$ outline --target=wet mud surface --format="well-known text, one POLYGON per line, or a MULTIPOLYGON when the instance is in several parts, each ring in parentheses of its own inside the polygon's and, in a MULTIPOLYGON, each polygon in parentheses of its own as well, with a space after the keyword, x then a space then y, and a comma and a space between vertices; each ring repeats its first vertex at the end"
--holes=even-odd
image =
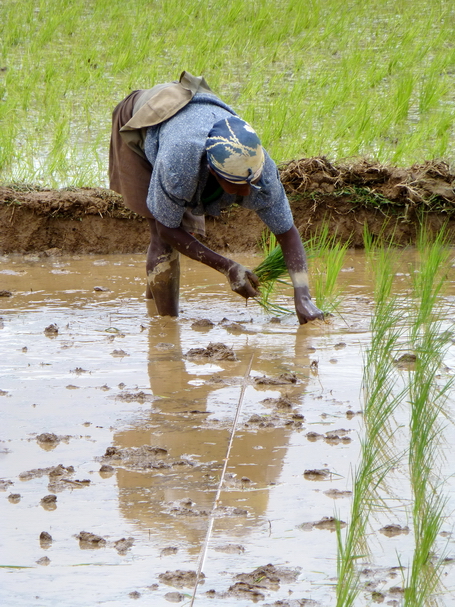
MULTIPOLYGON (((417 231, 423 215, 429 229, 438 230, 447 222, 450 240, 455 243, 455 174, 445 162, 432 161, 406 168, 383 165, 363 159, 335 164, 322 157, 296 160, 280 167, 281 179, 290 200, 296 226, 304 238, 308 238, 324 223, 328 223, 332 233, 336 233, 340 240, 350 240, 351 246, 362 247, 365 223, 373 236, 390 237, 396 244, 405 245, 415 242, 417 231)), ((60 190, 37 189, 27 184, 18 184, 10 186, 0 186, 0 253, 40 253, 44 256, 57 256, 63 253, 145 253, 149 242, 149 231, 146 221, 124 207, 121 196, 102 188, 68 188, 60 190)), ((217 218, 207 218, 206 223, 206 236, 200 239, 213 250, 228 252, 244 252, 257 250, 264 226, 255 213, 234 206, 217 218)), ((94 288, 104 290, 105 286, 99 285, 94 288)), ((8 293, 0 291, 0 298, 8 293)))
MULTIPOLYGON (((0 257, 0 287, 11 294, 0 300, 0 347, 3 354, 0 393, 2 424, 0 439, 0 519, 2 523, 0 550, 0 604, 25 607, 105 605, 123 607, 133 601, 146 605, 189 604, 211 515, 214 525, 194 605, 335 606, 337 525, 344 531, 349 523, 353 471, 357 463, 362 432, 362 361, 369 342, 372 287, 361 252, 349 251, 341 277, 344 298, 340 315, 300 327, 293 315, 275 322, 252 301, 247 306, 230 291, 218 274, 184 259, 180 319, 157 318, 152 302, 145 302, 144 255, 78 256, 7 255, 0 257), (245 393, 218 509, 211 513, 243 384, 245 393), (253 355, 251 375, 243 377, 253 355)), ((372 553, 360 562, 362 587, 358 605, 402 605, 407 569, 414 545, 408 493, 399 474, 386 497, 392 507, 371 520, 372 553)), ((443 573, 447 591, 441 598, 443 607, 455 605, 453 518, 446 519, 440 540, 447 553, 443 573)), ((448 512, 455 511, 455 487, 453 462, 447 461, 448 512)), ((448 375, 455 372, 455 346, 450 349, 444 362, 448 375)), ((453 426, 447 427, 447 444, 455 442, 453 426)), ((256 258, 239 256, 242 263, 254 267, 256 258)), ((455 298, 453 285, 447 301, 455 298)), ((407 423, 398 415, 397 426, 407 423)))

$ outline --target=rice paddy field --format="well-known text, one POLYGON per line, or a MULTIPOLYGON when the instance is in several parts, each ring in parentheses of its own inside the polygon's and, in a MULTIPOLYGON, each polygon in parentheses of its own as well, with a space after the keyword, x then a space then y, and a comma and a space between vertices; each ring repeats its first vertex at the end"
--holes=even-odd
MULTIPOLYGON (((422 222, 415 246, 397 248, 391 239, 363 230, 363 249, 352 249, 322 226, 307 241, 312 293, 327 319, 299 326, 293 312, 292 295, 271 237, 263 234, 262 252, 234 256, 262 276, 261 297, 245 305, 212 270, 183 257, 180 318, 158 318, 153 302, 144 300, 144 254, 69 254, 56 248, 0 256, 0 603, 9 607, 75 607, 176 604, 280 607, 455 606, 454 349, 455 257, 449 230, 429 230, 422 222)), ((324 156, 330 160, 361 159, 403 167, 427 161, 443 162, 448 180, 454 159, 455 4, 447 1, 241 1, 209 2, 67 0, 4 0, 0 2, 0 184, 21 190, 105 188, 111 110, 129 91, 178 78, 182 69, 205 77, 213 89, 255 127, 276 162, 324 156)), ((12 223, 15 205, 2 218, 12 223)))
POLYGON ((3 182, 17 181, 58 186, 105 186, 111 110, 128 92, 178 78, 184 68, 195 75, 204 75, 214 91, 255 127, 273 158, 279 162, 322 154, 332 159, 366 155, 403 166, 439 157, 453 162, 455 51, 453 39, 454 5, 448 0, 385 1, 265 0, 212 2, 186 1, 184 8, 179 2, 140 0, 126 2, 95 0, 4 0, 0 6, 0 123, 0 176, 3 182))

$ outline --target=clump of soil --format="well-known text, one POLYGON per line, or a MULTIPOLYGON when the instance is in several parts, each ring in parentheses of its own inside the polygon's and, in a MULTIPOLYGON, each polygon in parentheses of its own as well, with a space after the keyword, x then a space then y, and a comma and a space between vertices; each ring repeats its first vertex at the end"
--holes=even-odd
POLYGON ((52 541, 53 541, 52 537, 48 532, 44 531, 40 533, 39 539, 40 543, 40 547, 43 549, 47 549, 52 545, 52 541))
POLYGON ((62 441, 68 442, 70 436, 58 436, 53 433, 42 433, 36 437, 38 444, 42 447, 46 449, 53 449, 62 441))
POLYGON ((0 491, 4 492, 5 491, 12 485, 14 484, 12 481, 8 480, 2 480, 4 479, 0 480, 0 491))
POLYGON ((347 491, 349 490, 343 491, 335 488, 327 490, 323 493, 326 495, 334 499, 342 498, 347 497, 351 497, 352 495, 352 491, 347 491))
POLYGON ((249 418, 245 424, 245 428, 252 425, 258 428, 265 429, 284 427, 292 427, 297 429, 301 429, 304 421, 304 416, 298 413, 293 413, 287 409, 282 410, 278 409, 270 415, 264 416, 254 414, 249 418))
POLYGON ((406 526, 402 527, 401 525, 395 524, 388 524, 379 530, 382 534, 387 536, 388 537, 394 537, 398 535, 405 534, 405 535, 409 534, 409 527, 406 526))
POLYGON ((196 359, 223 360, 236 361, 237 357, 232 348, 222 343, 210 343, 207 348, 193 348, 188 351, 185 356, 191 359, 196 359))
MULTIPOLYGON (((203 509, 198 509, 194 507, 195 503, 191 500, 183 500, 179 502, 170 503, 168 511, 170 514, 180 516, 203 517, 210 516, 210 511, 203 509)), ((248 516, 248 511, 242 508, 227 506, 223 506, 219 505, 214 512, 214 516, 218 517, 235 516, 248 516)))
POLYGON ((45 496, 40 500, 40 502, 42 506, 45 510, 52 511, 56 509, 57 507, 57 496, 54 494, 50 494, 45 496))
POLYGON ((223 325, 226 330, 230 333, 237 334, 245 334, 254 335, 258 332, 253 330, 249 329, 242 324, 237 322, 233 322, 233 323, 223 325))
POLYGON ((105 454, 100 458, 104 466, 117 466, 128 467, 134 469, 156 469, 171 468, 172 465, 176 465, 175 461, 164 461, 163 457, 169 460, 167 449, 158 446, 142 445, 144 446, 133 448, 125 448, 123 449, 113 446, 107 448, 105 454))
POLYGON ((134 542, 134 538, 130 537, 128 538, 122 538, 114 542, 114 546, 117 551, 119 555, 125 555, 129 549, 133 546, 134 542))
POLYGON ((160 557, 167 556, 173 555, 178 553, 178 547, 173 546, 169 546, 164 548, 160 551, 160 557))
POLYGON ((58 331, 58 327, 56 324, 52 324, 50 325, 44 329, 44 334, 49 337, 54 337, 58 335, 59 329, 58 331))
POLYGON ((228 554, 241 554, 245 552, 245 548, 241 545, 235 544, 226 544, 228 545, 219 546, 215 546, 214 549, 216 552, 220 552, 228 554))
POLYGON ((257 568, 250 573, 243 573, 239 574, 234 577, 235 583, 230 586, 226 592, 217 592, 214 590, 210 590, 205 594, 212 598, 226 598, 249 599, 256 602, 265 598, 264 591, 277 591, 280 587, 280 583, 289 583, 296 580, 301 571, 300 567, 295 569, 283 567, 276 567, 269 563, 268 565, 257 568))
POLYGON ((57 465, 59 466, 55 466, 44 468, 34 469, 20 473, 18 478, 23 481, 27 481, 35 478, 39 478, 46 475, 53 478, 66 475, 72 475, 75 471, 73 466, 66 467, 61 464, 57 465))
POLYGON ((97 549, 105 546, 107 542, 104 538, 98 535, 92 533, 90 532, 82 531, 75 536, 79 541, 79 545, 81 549, 97 549))
POLYGON ((283 373, 277 378, 272 378, 264 376, 260 377, 255 377, 254 380, 255 384, 260 385, 278 385, 295 384, 299 381, 294 373, 283 373))
POLYGON ((299 525, 299 529, 306 531, 311 531, 314 529, 324 530, 328 530, 332 532, 336 531, 338 527, 342 528, 346 527, 346 523, 344 521, 338 520, 333 517, 323 517, 320 521, 314 522, 310 522, 299 525))
POLYGON ((174 603, 178 603, 182 602, 185 598, 185 595, 179 592, 169 592, 164 595, 164 598, 169 602, 174 603))
POLYGON ((346 435, 351 431, 349 430, 339 429, 326 432, 325 435, 320 434, 316 432, 312 431, 306 434, 307 439, 312 442, 319 440, 323 440, 327 443, 331 445, 345 444, 349 444, 352 439, 346 435))
POLYGON ((303 475, 306 480, 319 481, 323 481, 328 479, 331 477, 331 473, 329 469, 325 468, 326 469, 319 469, 305 470, 303 475))
POLYGON ((146 402, 152 402, 155 400, 153 395, 140 391, 136 393, 132 392, 125 391, 113 396, 116 400, 120 400, 126 402, 138 402, 142 404, 146 402))
POLYGON ((200 319, 192 323, 191 328, 194 329, 209 329, 215 326, 213 322, 209 319, 200 319))
MULTIPOLYGON (((174 571, 166 571, 165 573, 159 574, 158 579, 165 584, 179 588, 188 587, 194 587, 196 581, 197 575, 196 571, 189 570, 189 571, 178 570, 174 571)), ((199 584, 204 583, 205 575, 201 572, 199 579, 199 584)))
POLYGON ((259 567, 250 573, 242 573, 235 576, 234 579, 249 584, 256 584, 262 588, 273 589, 277 589, 280 583, 290 583, 296 580, 301 571, 301 568, 276 567, 272 564, 267 564, 267 565, 259 567))

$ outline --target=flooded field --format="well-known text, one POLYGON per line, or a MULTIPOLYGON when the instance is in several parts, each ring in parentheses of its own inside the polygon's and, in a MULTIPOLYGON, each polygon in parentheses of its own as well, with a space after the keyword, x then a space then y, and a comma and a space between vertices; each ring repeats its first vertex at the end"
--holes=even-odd
MULTIPOLYGON (((344 302, 331 319, 299 327, 295 315, 277 321, 251 301, 246 308, 242 299, 231 293, 219 273, 182 258, 181 316, 178 320, 155 317, 154 303, 144 301, 144 256, 0 256, 0 297, 1 406, 0 457, 0 604, 18 607, 125 605, 135 600, 144 605, 189 604, 242 387, 247 383, 228 467, 194 605, 332 606, 336 605, 337 539, 335 518, 345 531, 350 520, 352 476, 358 463, 363 429, 362 377, 365 355, 370 343, 370 321, 373 305, 372 284, 362 252, 349 251, 339 279, 344 302), (245 377, 252 356, 251 373, 245 377)), ((359 560, 362 588, 357 604, 401 605, 413 551, 412 500, 406 477, 406 454, 390 476, 383 507, 376 508, 369 527, 370 554, 359 560)), ((445 420, 446 461, 441 463, 447 500, 437 553, 444 556, 440 606, 455 606, 454 463, 451 456, 455 435, 451 418, 445 420)), ((455 346, 449 347, 441 373, 449 380, 455 372, 455 346)), ((403 405, 395 414, 397 430, 408 426, 408 412, 403 405)), ((448 308, 454 305, 454 276, 449 276, 448 308)), ((406 257, 396 283, 406 285, 406 257)), ((244 256, 238 260, 253 268, 257 258, 244 256)))

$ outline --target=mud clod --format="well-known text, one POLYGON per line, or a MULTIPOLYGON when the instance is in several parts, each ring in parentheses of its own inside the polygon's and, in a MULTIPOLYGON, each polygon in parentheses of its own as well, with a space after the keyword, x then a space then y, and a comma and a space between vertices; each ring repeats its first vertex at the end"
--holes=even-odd
POLYGON ((327 480, 330 476, 331 475, 330 470, 326 468, 327 469, 321 469, 305 470, 303 475, 306 480, 316 481, 320 481, 327 480))
POLYGON ((160 555, 160 557, 173 555, 178 553, 178 548, 174 546, 168 546, 170 547, 166 547, 161 550, 160 555))
POLYGON ((348 491, 348 490, 344 491, 334 488, 335 489, 330 489, 324 492, 324 494, 331 498, 336 499, 348 497, 352 497, 352 491, 348 491))
POLYGON ((215 326, 213 322, 209 319, 200 319, 192 323, 191 328, 194 329, 209 329, 215 326))
POLYGON ((57 507, 57 496, 53 494, 50 494, 43 497, 40 502, 44 509, 49 510, 55 510, 57 507))
POLYGON ((115 400, 120 400, 126 402, 137 402, 142 403, 149 402, 153 402, 154 398, 153 395, 148 394, 142 391, 136 392, 127 392, 125 391, 115 396, 115 400))
POLYGON ((181 602, 185 599, 185 595, 181 593, 177 592, 169 592, 164 595, 164 598, 169 602, 173 603, 177 603, 181 602))
POLYGON ((254 378, 254 382, 258 385, 278 385, 295 384, 299 381, 294 373, 283 373, 277 378, 273 378, 265 376, 259 377, 254 378))
POLYGON ((60 439, 56 434, 52 433, 42 433, 36 437, 36 440, 40 443, 50 445, 57 445, 60 441, 60 439))
POLYGON ((39 539, 41 548, 46 549, 48 549, 52 544, 53 538, 48 532, 44 531, 40 533, 39 539))
POLYGON ((89 532, 81 531, 78 535, 74 536, 79 540, 79 544, 81 549, 95 549, 103 547, 106 545, 106 540, 102 537, 98 535, 89 532))
POLYGON ((264 600, 265 596, 261 591, 264 587, 244 582, 236 582, 235 584, 229 587, 227 594, 228 596, 240 598, 246 598, 250 599, 254 601, 264 600))
POLYGON ((49 337, 54 337, 58 335, 59 331, 58 327, 56 324, 52 324, 50 325, 44 329, 44 334, 49 337))
POLYGON ((8 480, 0 480, 0 491, 4 492, 5 491, 12 485, 14 484, 12 481, 8 480))
POLYGON ((222 343, 210 343, 207 348, 193 348, 188 351, 185 356, 188 358, 199 359, 222 360, 236 361, 237 357, 232 348, 222 343))
POLYGON ((163 461, 162 458, 167 456, 167 450, 161 447, 144 445, 136 448, 127 448, 123 449, 113 446, 107 448, 105 453, 102 457, 103 465, 110 465, 126 467, 133 469, 157 469, 170 468, 174 465, 193 465, 192 462, 185 460, 175 460, 163 461))
POLYGON ((382 534, 387 536, 388 537, 394 537, 403 534, 407 535, 408 533, 409 535, 409 527, 406 526, 402 527, 401 525, 395 524, 388 524, 379 530, 382 534))
POLYGON ((110 476, 115 472, 115 468, 112 466, 107 464, 103 464, 100 468, 99 472, 101 476, 106 477, 110 476))
POLYGON ((218 546, 213 549, 217 552, 220 552, 228 554, 242 554, 245 552, 245 548, 242 545, 238 544, 226 544, 228 545, 218 546))
POLYGON ((268 564, 257 568, 250 573, 242 573, 235 576, 234 579, 244 583, 258 586, 261 588, 265 588, 275 590, 279 588, 280 582, 285 583, 289 583, 296 580, 301 571, 301 568, 276 567, 272 564, 268 564))
POLYGON ((134 538, 130 537, 128 538, 121 538, 121 539, 114 542, 114 546, 117 551, 120 555, 125 555, 129 549, 133 546, 134 542, 134 538))
MULTIPOLYGON (((158 579, 165 584, 179 588, 186 587, 193 587, 196 582, 197 575, 196 571, 191 570, 187 571, 179 570, 174 571, 167 571, 159 575, 158 579)), ((205 577, 204 573, 200 573, 199 583, 203 583, 205 577)))

